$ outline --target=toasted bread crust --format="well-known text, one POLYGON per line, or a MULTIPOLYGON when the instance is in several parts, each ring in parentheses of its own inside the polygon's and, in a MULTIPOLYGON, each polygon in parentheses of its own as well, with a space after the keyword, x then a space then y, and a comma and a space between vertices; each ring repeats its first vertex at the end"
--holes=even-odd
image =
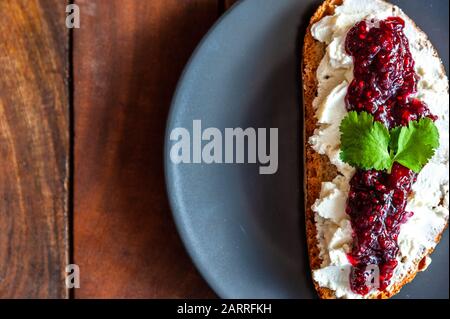
MULTIPOLYGON (((312 136, 317 125, 317 121, 315 117, 315 111, 313 107, 313 101, 317 93, 317 86, 316 71, 325 53, 325 45, 314 39, 311 34, 311 26, 326 16, 334 14, 335 7, 342 4, 344 0, 325 0, 313 15, 308 26, 304 40, 302 63, 303 99, 305 134, 304 149, 305 161, 304 166, 305 186, 305 214, 308 251, 311 271, 320 268, 322 261, 319 255, 320 251, 318 245, 316 224, 315 223, 314 213, 311 207, 320 195, 321 186, 322 182, 333 180, 337 174, 335 166, 331 164, 326 156, 316 153, 311 147, 308 142, 310 136, 312 136)), ((403 286, 413 280, 419 270, 421 260, 417 260, 416 267, 404 276, 403 280, 394 284, 391 290, 373 295, 371 298, 376 299, 387 299, 398 293, 403 286)), ((315 288, 320 298, 325 299, 335 299, 336 297, 333 291, 327 288, 321 287, 314 281, 315 288)), ((431 254, 434 249, 429 249, 423 258, 431 254)), ((436 238, 436 242, 440 241, 443 232, 436 238)), ((418 27, 414 25, 418 32, 424 33, 418 27)))

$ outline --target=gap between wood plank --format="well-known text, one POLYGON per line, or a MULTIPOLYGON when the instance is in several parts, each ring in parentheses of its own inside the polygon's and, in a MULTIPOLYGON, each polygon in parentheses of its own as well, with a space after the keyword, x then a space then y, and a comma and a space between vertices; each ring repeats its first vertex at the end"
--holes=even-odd
MULTIPOLYGON (((68 168, 69 172, 68 189, 68 258, 70 264, 74 264, 74 201, 74 147, 75 136, 74 109, 74 91, 73 48, 73 29, 69 29, 68 36, 68 84, 69 106, 69 163, 68 168)), ((68 296, 69 299, 75 299, 75 289, 73 288, 69 289, 68 296)), ((68 5, 74 4, 74 0, 69 0, 68 5)))

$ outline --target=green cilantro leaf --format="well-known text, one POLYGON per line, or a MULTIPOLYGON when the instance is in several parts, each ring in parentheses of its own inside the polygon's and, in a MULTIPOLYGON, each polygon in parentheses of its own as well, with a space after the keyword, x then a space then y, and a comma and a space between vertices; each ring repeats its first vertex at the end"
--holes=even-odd
POLYGON ((364 169, 390 170, 395 161, 410 169, 418 173, 434 154, 435 150, 439 145, 439 133, 433 121, 428 118, 424 118, 417 121, 410 122, 407 127, 396 127, 389 132, 387 128, 382 124, 374 120, 373 116, 366 112, 359 113, 352 111, 343 119, 340 126, 341 136, 341 148, 340 159, 352 166, 364 169))
POLYGON ((398 149, 398 141, 400 133, 402 130, 403 126, 398 126, 390 130, 390 142, 389 146, 391 151, 391 154, 397 151, 398 149))
POLYGON ((374 168, 378 170, 389 169, 393 163, 388 148, 390 140, 389 132, 385 126, 378 122, 374 122, 373 116, 366 112, 359 113, 352 111, 343 119, 340 126, 341 136, 341 148, 340 159, 353 166, 368 169, 374 168))
POLYGON ((417 173, 418 173, 434 154, 435 150, 439 145, 439 133, 433 121, 428 118, 423 118, 418 121, 411 121, 408 125, 408 127, 395 128, 391 134, 392 139, 391 146, 395 152, 394 161, 399 163, 417 173))

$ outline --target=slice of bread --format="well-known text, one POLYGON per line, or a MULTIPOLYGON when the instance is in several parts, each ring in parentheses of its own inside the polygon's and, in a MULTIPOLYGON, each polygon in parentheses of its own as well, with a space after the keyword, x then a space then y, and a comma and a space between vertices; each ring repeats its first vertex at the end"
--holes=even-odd
MULTIPOLYGON (((331 164, 327 156, 316 153, 310 146, 308 142, 309 137, 313 135, 317 125, 317 121, 315 117, 315 111, 313 107, 313 101, 316 96, 317 90, 317 86, 316 71, 325 53, 325 45, 319 41, 315 40, 311 34, 311 26, 326 16, 334 13, 335 7, 341 5, 344 0, 325 0, 312 17, 308 26, 304 40, 302 63, 303 94, 305 133, 304 149, 305 161, 304 165, 305 171, 305 213, 307 233, 307 241, 311 271, 320 268, 322 261, 319 255, 319 251, 314 213, 311 207, 319 196, 322 182, 333 180, 337 176, 337 171, 335 166, 331 164)), ((414 279, 418 271, 422 270, 424 266, 426 257, 432 253, 433 249, 429 249, 424 255, 413 262, 414 266, 404 275, 400 281, 394 283, 392 288, 388 291, 380 292, 370 296, 370 298, 384 299, 389 298, 398 293, 403 286, 414 279)), ((332 299, 336 298, 334 291, 324 287, 320 287, 317 282, 313 282, 320 298, 327 299, 332 299)), ((418 27, 414 25, 417 32, 422 32, 418 27)), ((436 243, 440 240, 442 233, 436 239, 436 243)), ((434 51, 437 56, 436 50, 434 51)))

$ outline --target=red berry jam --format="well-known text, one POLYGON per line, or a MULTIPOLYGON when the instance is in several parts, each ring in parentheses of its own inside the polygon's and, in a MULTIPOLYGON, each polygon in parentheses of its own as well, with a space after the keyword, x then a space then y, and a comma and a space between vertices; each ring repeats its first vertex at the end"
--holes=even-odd
MULTIPOLYGON (((405 22, 399 17, 390 17, 383 21, 361 21, 348 32, 346 39, 346 50, 354 59, 354 79, 350 85, 346 98, 347 110, 365 111, 373 115, 375 119, 389 128, 407 124, 411 121, 426 117, 436 120, 425 103, 410 96, 417 92, 418 77, 414 69, 414 61, 410 52, 408 40, 403 32, 405 22)), ((350 182, 350 189, 346 212, 350 216, 353 233, 353 249, 347 256, 353 267, 350 276, 351 289, 356 293, 364 295, 370 291, 368 281, 372 276, 368 266, 378 266, 380 279, 379 290, 386 290, 397 264, 398 246, 397 240, 401 226, 414 213, 405 211, 408 195, 418 175, 402 165, 395 163, 391 172, 372 170, 358 170, 350 182)))
POLYGON ((410 95, 417 92, 417 81, 418 77, 414 69, 415 64, 409 49, 409 42, 403 32, 404 22, 401 18, 392 17, 382 21, 361 21, 350 30, 346 38, 346 52, 354 57, 354 79, 350 85, 346 99, 347 110, 365 111, 373 115, 375 119, 383 123, 386 127, 390 128, 400 125, 406 125, 409 121, 418 119, 422 117, 428 117, 435 119, 426 105, 418 99, 410 98, 410 95))

